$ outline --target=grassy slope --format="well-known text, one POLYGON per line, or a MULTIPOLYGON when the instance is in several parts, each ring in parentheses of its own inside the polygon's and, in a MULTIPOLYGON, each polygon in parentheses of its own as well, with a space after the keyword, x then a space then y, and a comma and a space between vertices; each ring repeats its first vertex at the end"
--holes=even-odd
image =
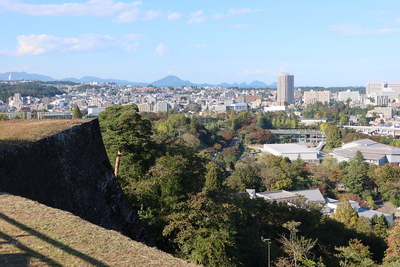
POLYGON ((0 150, 8 146, 13 145, 19 145, 24 143, 36 141, 46 137, 83 123, 88 121, 91 119, 82 119, 74 120, 58 119, 60 120, 52 119, 45 120, 14 120, 0 121, 0 150))
POLYGON ((132 240, 114 231, 104 229, 81 219, 67 212, 49 207, 27 199, 11 195, 0 193, 0 266, 104 266, 195 266, 154 248, 150 248, 142 244, 132 240))
MULTIPOLYGON (((0 193, 0 266, 115 266, 196 266, 175 258, 170 255, 132 240, 114 231, 107 230, 83 220, 65 211, 54 209, 30 200, 6 194, 0 193)), ((5 147, 38 140, 87 121, 87 120, 14 120, 12 121, 0 121, 0 150, 5 147)))

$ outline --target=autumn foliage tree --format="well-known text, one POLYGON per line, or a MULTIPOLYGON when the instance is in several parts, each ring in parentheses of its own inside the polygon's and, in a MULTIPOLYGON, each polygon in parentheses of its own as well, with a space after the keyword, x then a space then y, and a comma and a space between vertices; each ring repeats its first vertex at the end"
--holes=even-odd
POLYGON ((389 234, 387 240, 387 245, 388 247, 385 253, 384 263, 390 264, 388 263, 394 264, 399 264, 400 266, 400 223, 398 220, 390 231, 389 229, 389 234))

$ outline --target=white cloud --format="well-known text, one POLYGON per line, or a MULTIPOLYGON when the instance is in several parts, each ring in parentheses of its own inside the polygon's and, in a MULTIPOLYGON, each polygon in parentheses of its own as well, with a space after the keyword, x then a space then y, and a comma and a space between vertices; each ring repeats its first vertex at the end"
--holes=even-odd
POLYGON ((230 28, 238 30, 248 30, 257 29, 260 27, 250 25, 242 24, 234 24, 236 25, 231 25, 230 28))
POLYGON ((188 24, 199 24, 205 22, 206 19, 203 17, 200 17, 196 18, 192 18, 188 20, 188 24))
POLYGON ((121 37, 124 39, 131 40, 133 41, 146 38, 148 36, 141 34, 127 34, 121 37))
POLYGON ((160 56, 160 57, 164 56, 170 52, 170 49, 163 44, 161 43, 156 47, 156 51, 154 55, 156 56, 160 56))
POLYGON ((182 16, 182 14, 176 12, 169 14, 167 17, 167 18, 169 21, 173 21, 181 18, 182 16))
POLYGON ((191 13, 191 17, 188 21, 188 24, 197 24, 202 23, 206 21, 206 19, 203 15, 204 12, 201 10, 191 13))
POLYGON ((191 13, 191 17, 197 17, 202 16, 204 12, 201 10, 194 12, 191 13))
POLYGON ((234 16, 238 15, 245 14, 262 11, 261 9, 257 9, 243 8, 240 9, 232 8, 231 9, 230 8, 226 14, 222 13, 218 13, 212 16, 216 19, 220 19, 234 16))
POLYGON ((216 13, 218 14, 214 14, 213 17, 216 19, 221 19, 225 17, 226 16, 222 13, 216 13))
POLYGON ((152 20, 160 16, 161 12, 157 11, 143 11, 137 8, 134 8, 134 9, 120 13, 117 17, 113 19, 114 22, 121 23, 127 23, 137 21, 147 21, 152 20))
POLYGON ((143 39, 147 37, 146 35, 138 34, 127 34, 119 38, 118 42, 122 48, 126 51, 131 52, 135 52, 140 45, 137 41, 136 43, 137 40, 143 39))
POLYGON ((206 46, 207 45, 199 44, 190 44, 189 47, 196 48, 205 48, 206 46))
POLYGON ((88 0, 87 2, 79 3, 46 4, 37 5, 20 3, 18 0, 14 1, 8 0, 0 0, 0 12, 8 12, 24 14, 36 16, 86 16, 109 17, 113 17, 113 21, 118 22, 130 22, 142 20, 150 20, 160 16, 161 12, 157 11, 147 11, 139 9, 138 6, 142 5, 142 1, 136 1, 128 3, 120 2, 116 2, 113 0, 88 0))
POLYGON ((256 9, 244 8, 238 9, 232 8, 228 10, 229 14, 233 15, 237 15, 250 13, 257 12, 261 11, 261 9, 256 9))
POLYGON ((359 36, 376 35, 394 33, 400 32, 400 28, 391 28, 375 29, 367 28, 357 24, 338 24, 336 25, 331 25, 329 26, 329 30, 334 31, 338 31, 340 35, 345 36, 359 36))
POLYGON ((110 49, 122 49, 133 52, 137 50, 139 43, 135 41, 144 37, 144 35, 138 35, 132 34, 121 37, 112 37, 107 35, 89 34, 83 34, 75 38, 63 37, 58 37, 44 34, 42 35, 22 35, 17 37, 18 44, 17 45, 16 50, 11 51, 7 50, 0 51, 0 54, 15 56, 26 56, 45 55, 64 54, 88 52, 109 50, 110 49))

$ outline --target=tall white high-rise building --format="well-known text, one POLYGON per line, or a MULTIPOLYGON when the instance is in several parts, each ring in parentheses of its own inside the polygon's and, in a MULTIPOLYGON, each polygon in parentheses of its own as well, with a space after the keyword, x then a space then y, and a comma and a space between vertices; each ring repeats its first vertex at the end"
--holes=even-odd
POLYGON ((294 75, 293 75, 289 73, 282 73, 278 75, 277 88, 277 101, 279 104, 284 103, 289 104, 293 104, 294 102, 294 75))

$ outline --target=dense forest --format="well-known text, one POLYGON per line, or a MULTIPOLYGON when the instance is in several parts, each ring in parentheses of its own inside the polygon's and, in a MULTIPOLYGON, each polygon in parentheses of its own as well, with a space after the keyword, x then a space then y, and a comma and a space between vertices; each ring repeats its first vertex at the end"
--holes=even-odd
POLYGON ((0 83, 0 100, 6 102, 10 96, 14 96, 15 93, 20 93, 23 97, 27 96, 38 97, 42 98, 43 97, 50 97, 54 96, 58 94, 62 95, 64 93, 53 86, 43 85, 41 83, 29 82, 25 82, 27 83, 9 84, 0 83))
MULTIPOLYGON (((287 158, 272 156, 247 157, 246 145, 253 143, 271 143, 280 141, 268 130, 275 127, 288 128, 296 127, 298 121, 295 116, 288 117, 278 113, 260 113, 256 115, 247 110, 240 113, 230 111, 219 116, 219 120, 211 120, 205 125, 195 118, 189 118, 182 114, 161 113, 157 114, 139 114, 136 105, 108 107, 99 117, 104 142, 111 161, 115 167, 115 173, 124 191, 138 211, 139 216, 159 248, 174 255, 205 266, 267 266, 269 254, 273 266, 384 266, 399 266, 400 254, 398 250, 400 225, 389 226, 384 217, 375 217, 371 220, 360 216, 349 206, 347 199, 355 200, 366 207, 371 207, 378 198, 396 203, 400 198, 400 167, 390 165, 376 166, 365 164, 361 153, 348 163, 339 163, 328 157, 319 165, 308 164, 300 159, 292 162, 287 158), (291 205, 250 198, 244 189, 254 189, 258 191, 307 189, 318 187, 325 196, 342 199, 340 206, 331 218, 321 214, 322 204, 310 203, 301 198, 292 201, 291 205), (337 191, 337 183, 344 183, 349 188, 346 192, 337 191)), ((363 138, 350 131, 342 131, 334 125, 320 125, 326 132, 332 148, 344 138, 352 139, 363 138)))

